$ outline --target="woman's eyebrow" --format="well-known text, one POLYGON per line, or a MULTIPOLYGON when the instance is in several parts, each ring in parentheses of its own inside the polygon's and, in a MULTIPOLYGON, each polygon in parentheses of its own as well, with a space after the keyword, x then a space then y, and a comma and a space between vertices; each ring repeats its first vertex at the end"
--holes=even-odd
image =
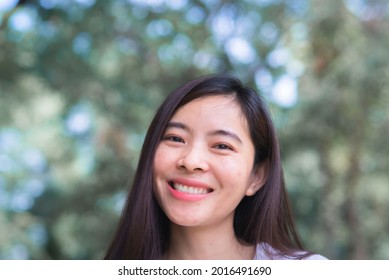
POLYGON ((177 128, 185 130, 189 130, 189 129, 185 124, 178 122, 169 122, 166 128, 166 129, 173 128, 177 128))
POLYGON ((206 133, 210 136, 216 136, 220 135, 221 136, 225 136, 231 138, 235 140, 241 144, 243 143, 240 137, 235 133, 231 131, 227 130, 214 130, 216 131, 212 131, 208 133, 206 133))

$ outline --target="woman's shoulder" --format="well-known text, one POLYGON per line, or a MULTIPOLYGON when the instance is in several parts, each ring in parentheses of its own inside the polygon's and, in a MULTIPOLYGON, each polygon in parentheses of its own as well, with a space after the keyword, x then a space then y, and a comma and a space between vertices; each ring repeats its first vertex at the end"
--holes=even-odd
POLYGON ((328 260, 327 258, 319 254, 310 254, 306 256, 303 256, 309 253, 304 251, 296 252, 296 256, 292 256, 286 255, 276 251, 273 247, 266 243, 259 243, 256 247, 256 253, 254 257, 254 260, 293 260, 297 259, 306 260, 328 260))

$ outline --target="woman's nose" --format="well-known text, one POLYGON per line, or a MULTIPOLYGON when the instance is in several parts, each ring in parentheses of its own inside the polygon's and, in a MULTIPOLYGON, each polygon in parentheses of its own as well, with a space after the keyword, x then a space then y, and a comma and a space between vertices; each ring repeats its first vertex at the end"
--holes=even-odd
POLYGON ((191 172, 198 171, 207 171, 209 167, 206 151, 202 148, 195 146, 197 147, 188 147, 184 152, 177 162, 177 167, 180 168, 184 168, 189 171, 191 172))

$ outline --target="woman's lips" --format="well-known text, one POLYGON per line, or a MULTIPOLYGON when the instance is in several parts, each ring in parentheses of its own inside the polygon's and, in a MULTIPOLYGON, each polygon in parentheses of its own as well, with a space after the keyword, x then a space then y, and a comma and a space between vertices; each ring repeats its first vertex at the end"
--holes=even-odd
POLYGON ((206 194, 212 192, 212 189, 209 188, 199 187, 190 186, 178 183, 173 182, 169 182, 169 184, 173 189, 184 193, 196 195, 201 194, 206 194))
POLYGON ((199 200, 205 197, 214 190, 210 188, 201 183, 194 181, 187 180, 183 180, 175 181, 177 180, 173 181, 169 181, 168 183, 170 187, 169 188, 170 191, 172 195, 176 198, 180 200, 192 201, 199 200))

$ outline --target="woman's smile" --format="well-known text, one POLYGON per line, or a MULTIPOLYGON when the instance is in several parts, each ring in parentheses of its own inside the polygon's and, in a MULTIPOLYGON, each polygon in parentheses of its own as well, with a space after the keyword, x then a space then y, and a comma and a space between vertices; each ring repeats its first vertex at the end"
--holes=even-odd
POLYGON ((173 197, 180 200, 189 201, 196 201, 205 198, 207 194, 209 194, 214 191, 212 190, 214 189, 210 188, 203 184, 198 182, 186 179, 181 179, 177 180, 171 181, 168 182, 169 190, 173 197))

